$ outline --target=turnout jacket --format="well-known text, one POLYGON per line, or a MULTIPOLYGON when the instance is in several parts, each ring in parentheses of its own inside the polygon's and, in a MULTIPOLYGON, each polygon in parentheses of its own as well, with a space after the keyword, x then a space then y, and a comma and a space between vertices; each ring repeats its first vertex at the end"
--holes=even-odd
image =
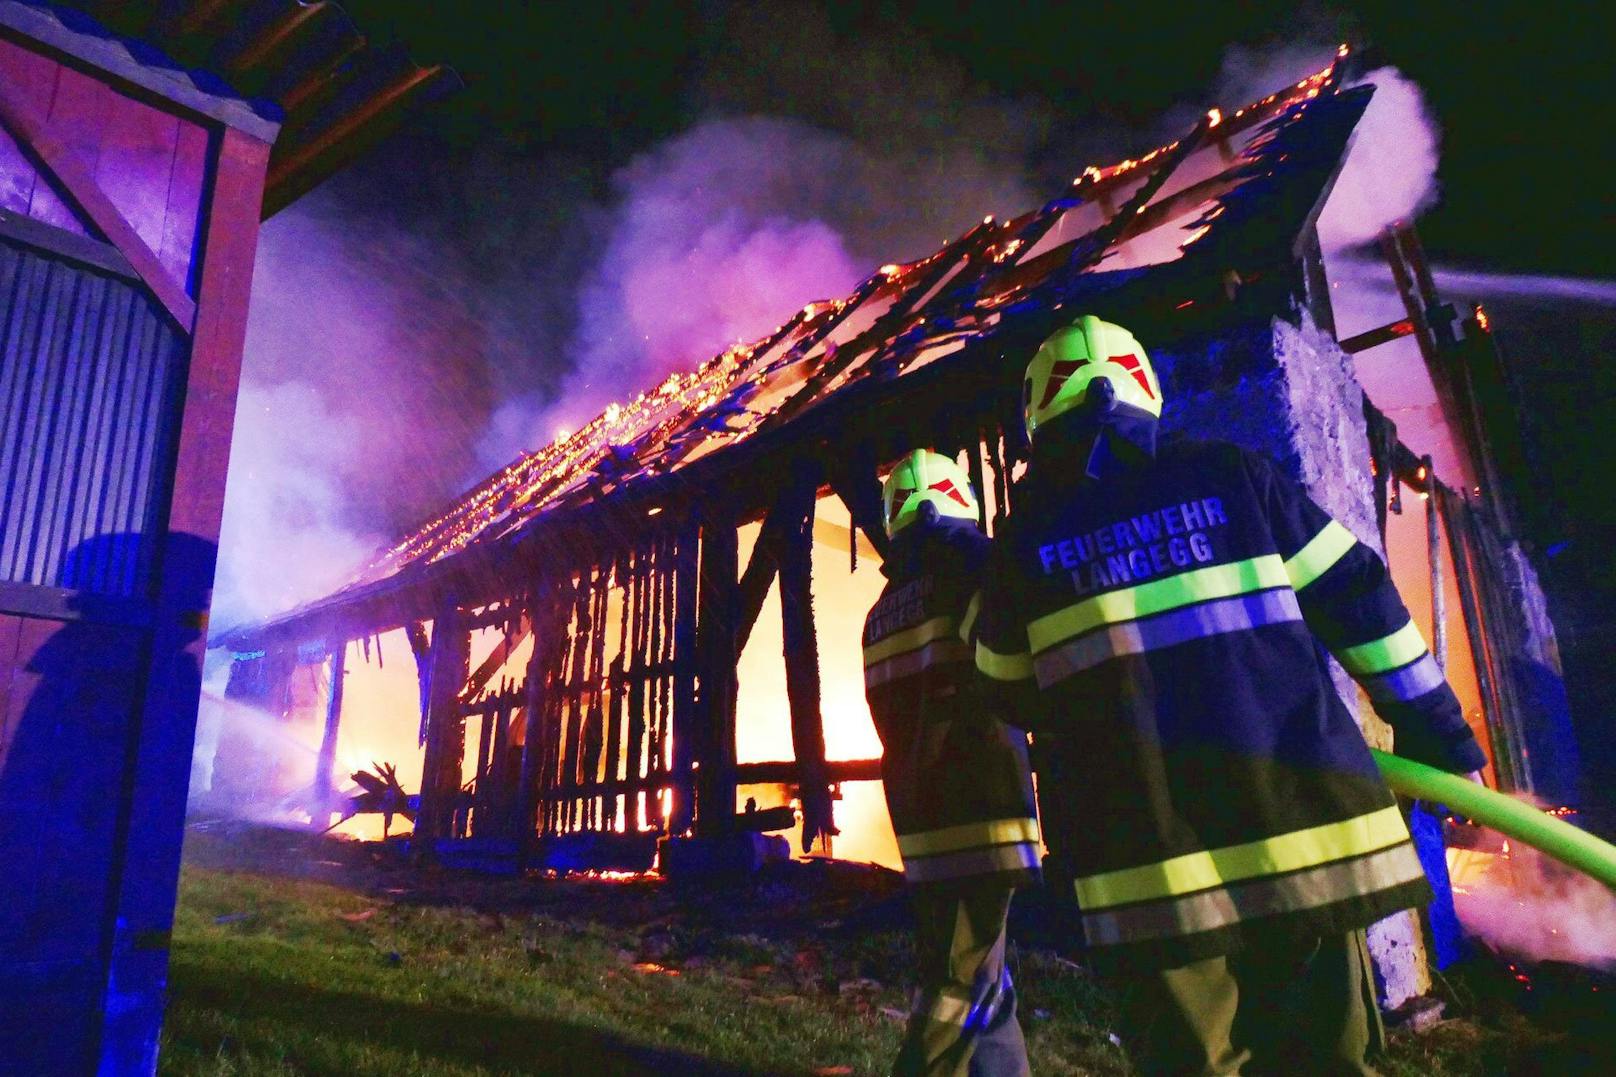
POLYGON ((1336 657, 1394 728, 1399 753, 1455 771, 1477 770, 1485 762, 1452 692, 1376 555, 1264 459, 1227 443, 1164 442, 1157 456, 1080 485, 1040 484, 1036 466, 984 578, 975 661, 1008 716, 1030 715, 1040 755, 1040 802, 1051 855, 1073 876, 1085 936, 1096 964, 1168 967, 1239 950, 1248 931, 1315 936, 1349 930, 1427 900, 1430 892, 1401 814, 1334 687, 1320 644, 1336 657))
POLYGON ((968 641, 975 616, 973 597, 989 540, 974 528, 916 524, 899 535, 884 571, 889 580, 866 620, 863 638, 866 696, 883 747, 882 770, 886 800, 909 883, 939 884, 996 878, 1017 885, 1038 878, 1039 836, 1024 732, 986 716, 982 709, 968 641))

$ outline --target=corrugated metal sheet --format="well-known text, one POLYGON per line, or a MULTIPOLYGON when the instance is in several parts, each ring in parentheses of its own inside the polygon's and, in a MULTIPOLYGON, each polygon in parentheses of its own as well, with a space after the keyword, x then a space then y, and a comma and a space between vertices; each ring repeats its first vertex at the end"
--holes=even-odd
POLYGON ((85 590, 108 595, 133 596, 144 592, 150 578, 150 536, 166 501, 162 486, 187 353, 183 337, 140 285, 0 239, 0 527, 0 580, 85 590))

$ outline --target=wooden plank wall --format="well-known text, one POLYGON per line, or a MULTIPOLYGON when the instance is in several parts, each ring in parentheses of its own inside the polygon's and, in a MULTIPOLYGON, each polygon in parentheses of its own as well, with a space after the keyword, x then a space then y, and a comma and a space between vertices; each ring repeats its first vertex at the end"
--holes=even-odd
MULTIPOLYGON (((0 79, 49 120, 51 131, 73 148, 92 169, 96 182, 158 257, 162 265, 194 295, 193 263, 203 199, 209 135, 203 127, 125 94, 93 76, 0 37, 0 79)), ((91 233, 47 177, 42 176, 27 153, 0 127, 0 208, 80 236, 91 233)))

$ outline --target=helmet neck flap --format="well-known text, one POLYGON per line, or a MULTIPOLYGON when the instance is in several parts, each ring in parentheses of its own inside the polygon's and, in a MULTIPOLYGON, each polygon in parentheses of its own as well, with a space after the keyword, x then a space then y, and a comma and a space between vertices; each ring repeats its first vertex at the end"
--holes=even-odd
POLYGON ((1085 402, 1041 428, 1033 444, 1032 461, 1041 482, 1069 485, 1086 479, 1100 481, 1150 461, 1156 454, 1159 425, 1157 416, 1117 399, 1103 377, 1091 382, 1085 402))

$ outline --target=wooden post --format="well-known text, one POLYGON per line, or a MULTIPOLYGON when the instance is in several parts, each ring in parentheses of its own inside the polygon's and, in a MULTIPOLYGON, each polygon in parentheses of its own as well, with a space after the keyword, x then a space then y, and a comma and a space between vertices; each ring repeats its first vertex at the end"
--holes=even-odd
POLYGON ((311 824, 315 829, 323 832, 330 824, 331 804, 334 792, 333 771, 341 714, 344 688, 346 641, 337 643, 331 650, 330 657, 331 666, 328 698, 322 739, 316 763, 310 806, 311 824))
POLYGON ((434 617, 429 655, 430 682, 426 741, 419 811, 415 829, 414 853, 418 859, 429 857, 432 842, 451 836, 461 788, 461 773, 464 755, 464 718, 460 712, 459 695, 469 673, 470 634, 463 628, 457 603, 451 598, 444 601, 434 617))
POLYGON ((577 827, 577 803, 574 795, 578 782, 579 739, 585 715, 585 707, 582 690, 587 675, 588 645, 591 630, 592 584, 592 569, 584 566, 572 591, 575 629, 571 642, 569 661, 561 699, 558 782, 558 788, 565 798, 559 808, 559 829, 569 832, 577 827))
POLYGON ((797 764, 803 814, 803 851, 807 852, 815 838, 836 833, 826 771, 816 634, 813 616, 811 588, 812 535, 817 474, 805 469, 795 479, 797 499, 788 518, 789 524, 782 547, 779 567, 782 614, 783 651, 794 753, 797 764))
MULTIPOLYGON (((618 555, 612 568, 613 578, 618 590, 619 630, 616 656, 610 666, 608 674, 610 693, 607 714, 608 725, 605 748, 607 782, 625 780, 628 776, 624 768, 625 749, 623 732, 626 715, 628 632, 630 619, 628 573, 630 554, 625 551, 618 555)), ((608 793, 604 802, 603 829, 609 831, 615 828, 619 811, 616 793, 608 793)), ((625 797, 625 815, 628 802, 625 797)))
POLYGON ((734 814, 736 749, 735 732, 738 689, 737 609, 738 533, 732 517, 725 508, 710 507, 709 515, 702 520, 698 604, 696 619, 699 693, 692 733, 700 732, 692 762, 699 765, 695 824, 699 836, 715 836, 727 832, 734 814))
POLYGON ((268 145, 229 127, 219 133, 198 283, 197 310, 173 475, 173 498, 161 542, 150 654, 164 658, 152 666, 138 729, 130 730, 137 757, 121 794, 124 806, 108 907, 116 923, 108 982, 124 1016, 109 1023, 99 1051, 104 1072, 136 1072, 155 1056, 158 1019, 145 1020, 146 1008, 162 1004, 179 869, 183 823, 212 584, 238 384, 268 145))
POLYGON ((1514 765, 1514 751, 1503 711, 1502 699, 1495 681, 1495 672, 1480 599, 1469 558, 1470 542, 1464 517, 1470 510, 1458 496, 1439 486, 1433 488, 1433 498, 1443 499, 1438 511, 1446 528, 1450 550, 1454 564, 1461 609, 1471 647, 1483 711, 1492 743, 1492 759, 1498 787, 1505 792, 1515 791, 1521 787, 1514 765))
POLYGON ((1440 513, 1438 507, 1436 489, 1437 484, 1432 457, 1428 455, 1421 460, 1421 468, 1425 476, 1427 547, 1431 596, 1431 648, 1438 665, 1445 671, 1448 665, 1448 646, 1445 608, 1444 575, 1442 570, 1440 513))
POLYGON ((683 835, 694 823, 695 765, 703 756, 702 748, 709 742, 698 734, 700 719, 696 710, 698 595, 699 567, 697 557, 699 542, 698 527, 691 525, 681 529, 676 539, 672 570, 675 604, 671 649, 673 668, 673 691, 672 718, 674 789, 672 809, 668 824, 669 836, 683 835))
POLYGON ((538 836, 539 786, 546 747, 547 724, 545 720, 550 704, 549 678, 560 653, 564 629, 560 589, 546 581, 535 587, 528 613, 535 643, 527 668, 524 689, 524 736, 517 793, 516 832, 524 857, 530 853, 538 836))

